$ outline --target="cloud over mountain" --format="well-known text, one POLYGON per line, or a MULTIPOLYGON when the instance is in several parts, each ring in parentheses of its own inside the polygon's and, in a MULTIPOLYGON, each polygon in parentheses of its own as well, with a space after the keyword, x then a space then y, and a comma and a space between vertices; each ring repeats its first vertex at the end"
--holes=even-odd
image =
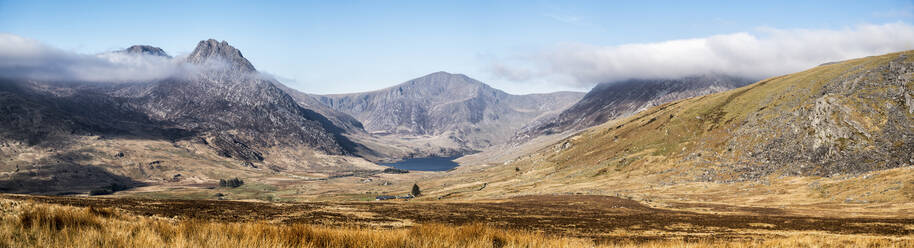
POLYGON ((0 77, 7 78, 43 80, 77 81, 100 82, 138 82, 155 80, 173 76, 195 69, 190 65, 181 62, 184 58, 173 58, 145 53, 117 52, 110 52, 98 54, 82 54, 63 50, 46 45, 38 41, 11 34, 0 34, 0 77))
POLYGON ((597 83, 636 78, 673 78, 706 73, 715 73, 754 78, 759 78, 795 72, 828 62, 905 50, 914 49, 914 26, 904 23, 890 23, 879 25, 869 24, 834 30, 757 28, 756 32, 745 32, 717 35, 701 38, 674 40, 659 42, 603 46, 584 44, 561 44, 548 49, 529 54, 520 54, 510 58, 497 60, 489 66, 489 71, 499 78, 512 81, 546 81, 566 84, 577 87, 588 87, 597 83))

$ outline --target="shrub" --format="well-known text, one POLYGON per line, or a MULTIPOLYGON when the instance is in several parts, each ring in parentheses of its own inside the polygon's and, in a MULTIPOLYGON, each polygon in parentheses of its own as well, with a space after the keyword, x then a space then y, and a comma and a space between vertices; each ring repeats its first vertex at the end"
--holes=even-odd
POLYGON ((382 173, 395 174, 402 174, 409 173, 409 170, 394 168, 385 168, 382 172, 382 173))
POLYGON ((220 184, 219 182, 220 187, 229 187, 233 188, 238 187, 244 184, 244 181, 236 177, 235 178, 229 179, 220 179, 220 184))

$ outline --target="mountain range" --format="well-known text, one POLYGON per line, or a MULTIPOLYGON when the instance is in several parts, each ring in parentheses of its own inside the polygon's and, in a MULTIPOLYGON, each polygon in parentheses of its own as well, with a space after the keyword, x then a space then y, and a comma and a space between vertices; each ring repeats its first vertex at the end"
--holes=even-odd
MULTIPOLYGON (((502 197, 519 194, 584 192, 592 194, 679 192, 731 192, 731 188, 706 184, 777 185, 818 196, 876 200, 871 193, 852 190, 845 178, 905 168, 913 164, 914 140, 914 102, 911 91, 914 59, 911 51, 824 64, 806 71, 755 81, 726 75, 706 74, 671 79, 633 79, 599 84, 588 93, 560 92, 544 94, 512 95, 462 74, 436 72, 376 91, 327 95, 307 94, 259 72, 240 52, 225 41, 201 40, 189 55, 173 57, 160 48, 140 44, 114 53, 126 56, 167 58, 184 69, 163 79, 137 82, 100 82, 40 80, 0 76, 0 192, 71 194, 102 188, 116 190, 139 186, 183 187, 192 191, 224 178, 243 177, 261 185, 295 185, 294 193, 321 182, 326 193, 345 188, 372 190, 358 185, 384 180, 379 186, 429 179, 429 194, 444 197, 502 197), (376 164, 409 158, 464 156, 474 153, 458 169, 438 174, 420 173, 398 176, 376 164)), ((864 184, 906 198, 904 191, 886 183, 910 173, 877 174, 864 184)))
MULTIPOLYGON (((1 152, 8 158, 0 166, 9 179, 0 181, 0 190, 20 192, 59 192, 64 189, 89 189, 109 185, 136 185, 159 181, 174 182, 214 180, 217 176, 212 174, 283 172, 303 171, 333 173, 379 167, 358 158, 392 161, 407 157, 457 155, 475 151, 510 138, 515 128, 535 119, 557 112, 580 98, 581 94, 568 92, 515 96, 492 88, 467 76, 440 72, 383 90, 362 94, 319 96, 299 92, 260 72, 237 50, 225 41, 201 40, 190 55, 174 58, 186 70, 163 79, 144 82, 114 82, 48 81, 5 77, 0 87, 0 119, 1 152), (130 147, 133 142, 143 143, 142 147, 130 147)), ((162 49, 146 45, 137 45, 115 52, 129 56, 173 58, 162 49)))

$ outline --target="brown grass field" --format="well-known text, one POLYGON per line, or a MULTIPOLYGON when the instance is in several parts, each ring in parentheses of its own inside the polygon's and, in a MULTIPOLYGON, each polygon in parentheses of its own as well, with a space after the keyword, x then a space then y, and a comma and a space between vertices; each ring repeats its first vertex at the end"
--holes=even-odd
POLYGON ((914 247, 914 218, 845 218, 790 215, 764 208, 750 208, 739 214, 717 214, 648 207, 635 201, 606 196, 562 195, 520 197, 503 200, 464 202, 338 202, 270 203, 235 201, 161 200, 11 195, 0 195, 0 247, 914 247))

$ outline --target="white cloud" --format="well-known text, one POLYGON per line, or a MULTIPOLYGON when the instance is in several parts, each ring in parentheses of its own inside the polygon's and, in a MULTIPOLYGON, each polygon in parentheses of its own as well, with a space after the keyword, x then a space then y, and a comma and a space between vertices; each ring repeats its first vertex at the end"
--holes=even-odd
POLYGON ((51 47, 34 40, 10 34, 0 34, 0 77, 7 78, 66 81, 111 82, 141 82, 162 79, 176 75, 190 69, 188 64, 183 62, 183 58, 169 58, 157 56, 112 52, 92 55, 75 53, 51 47))
POLYGON ((694 39, 673 40, 661 42, 628 44, 613 46, 599 46, 583 44, 561 44, 550 49, 529 54, 520 54, 507 59, 497 60, 489 65, 489 71, 499 78, 515 82, 530 81, 546 81, 562 83, 577 87, 585 87, 602 82, 608 82, 633 78, 671 78, 706 73, 721 73, 753 78, 767 77, 800 71, 828 62, 914 49, 914 26, 903 23, 891 23, 880 25, 863 25, 837 30, 821 30, 761 28, 752 33, 747 32, 726 34, 694 39))

